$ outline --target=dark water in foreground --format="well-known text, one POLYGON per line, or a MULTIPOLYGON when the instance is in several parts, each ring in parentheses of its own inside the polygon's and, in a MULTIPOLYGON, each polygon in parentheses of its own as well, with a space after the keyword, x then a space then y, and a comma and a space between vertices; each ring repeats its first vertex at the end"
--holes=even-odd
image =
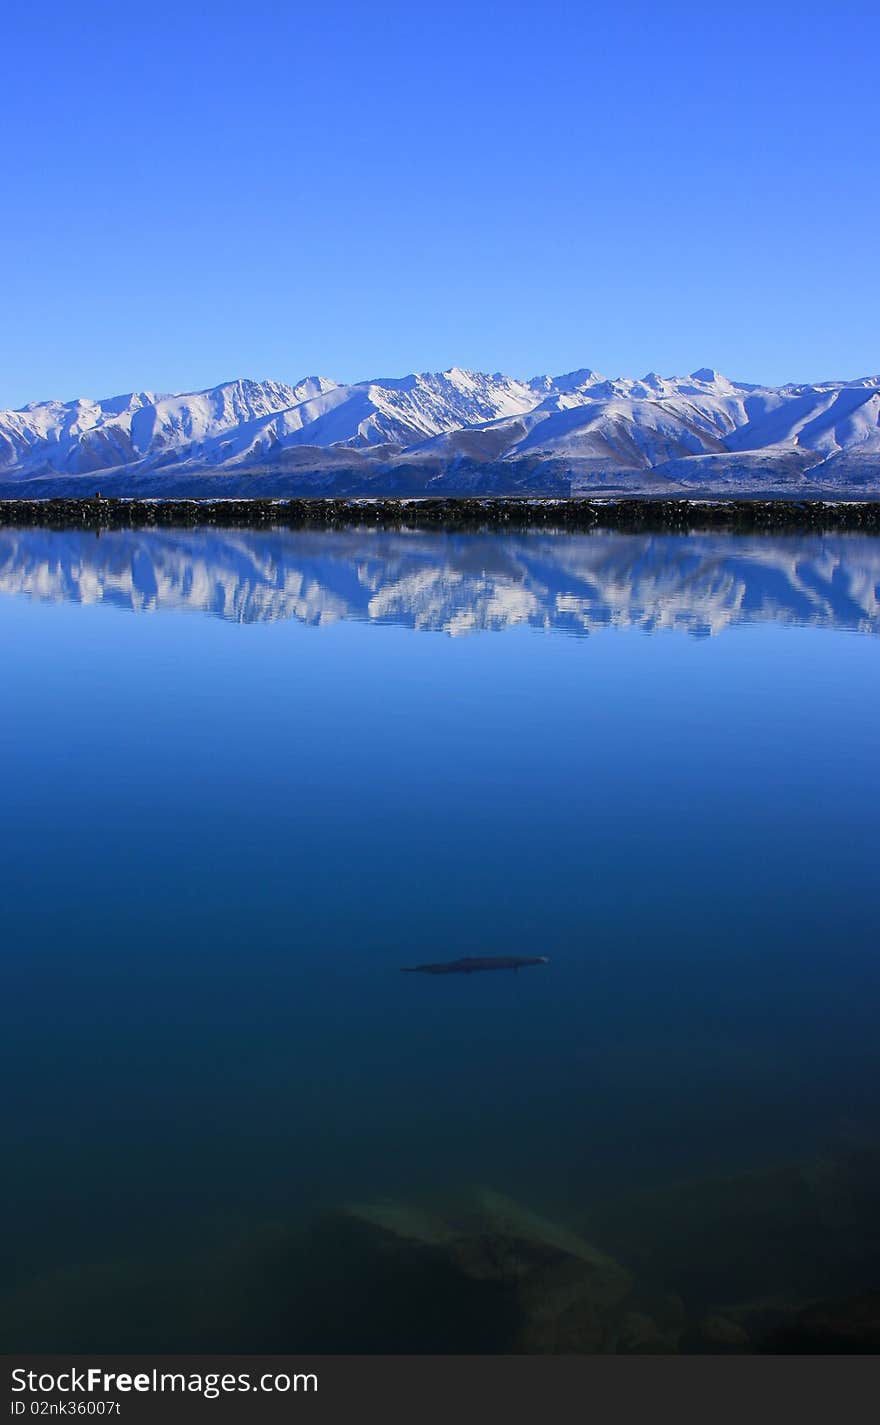
POLYGON ((0 529, 2 1026, 4 1076, 0 1344, 6 1349, 660 1349, 741 1349, 814 1339, 817 1301, 845 1343, 880 1292, 880 1066, 877 904, 880 668, 880 541, 859 537, 589 536, 201 532, 77 534, 0 529), (415 960, 546 953, 550 965, 513 974, 431 978, 397 973, 415 960))

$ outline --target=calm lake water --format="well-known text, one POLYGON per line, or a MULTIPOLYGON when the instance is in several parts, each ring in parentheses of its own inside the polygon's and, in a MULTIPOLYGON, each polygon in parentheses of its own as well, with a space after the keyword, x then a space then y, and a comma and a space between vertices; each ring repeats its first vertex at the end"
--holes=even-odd
MULTIPOLYGON (((6 1349, 521 1349, 532 1301, 410 1221, 418 1206, 449 1223, 468 1194, 485 1186, 515 1202, 479 1233, 547 1244, 553 1223, 605 1254, 634 1282, 629 1317, 652 1320, 680 1350, 747 1348, 799 1322, 816 1300, 844 1304, 880 1288, 880 1063, 877 905, 880 669, 880 541, 856 536, 796 537, 198 531, 93 534, 0 529, 2 1025, 4 1071, 0 1344, 6 1349), (399 966, 468 955, 549 955, 549 965, 512 974, 435 977, 399 974, 399 966)), ((610 1341, 625 1349, 620 1310, 589 1304, 610 1341)))

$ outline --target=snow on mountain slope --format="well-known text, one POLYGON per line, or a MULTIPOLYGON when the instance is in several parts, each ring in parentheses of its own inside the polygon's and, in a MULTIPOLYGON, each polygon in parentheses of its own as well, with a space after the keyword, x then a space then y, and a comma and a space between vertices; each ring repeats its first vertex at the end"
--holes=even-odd
POLYGON ((811 456, 814 465, 841 451, 880 452, 880 379, 813 387, 787 387, 776 390, 731 383, 713 371, 702 370, 683 380, 647 376, 641 381, 603 381, 590 372, 588 382, 573 386, 563 377, 557 390, 550 379, 532 385, 540 392, 549 391, 533 410, 513 420, 498 420, 421 445, 421 454, 508 460, 534 454, 602 465, 618 470, 655 468, 690 457, 772 449, 780 455, 787 449, 811 456))
POLYGON ((429 437, 496 418, 530 410, 535 404, 535 395, 525 384, 500 375, 491 376, 454 369, 443 373, 425 373, 408 377, 365 382, 346 388, 348 399, 312 425, 290 436, 290 442, 322 445, 341 444, 358 447, 393 445, 405 448, 429 437))
POLYGON ((537 399, 525 382, 453 369, 447 372, 341 386, 324 378, 309 378, 293 387, 273 382, 237 381, 204 391, 164 397, 146 393, 104 401, 50 402, 0 414, 0 469, 4 474, 85 473, 118 468, 154 468, 172 459, 202 468, 275 452, 293 445, 406 446, 439 433, 532 408, 537 399))
POLYGON ((48 470, 76 474, 120 467, 133 467, 144 461, 160 462, 171 454, 192 458, 210 454, 211 444, 262 417, 332 393, 335 384, 323 378, 309 378, 294 388, 280 383, 238 380, 198 393, 159 396, 146 392, 100 401, 77 400, 67 403, 32 404, 21 411, 0 412, 0 469, 5 473, 38 473, 48 470))
POLYGON ((779 403, 755 403, 755 414, 728 440, 728 448, 734 450, 758 449, 773 445, 792 444, 824 456, 870 442, 875 449, 880 449, 880 390, 868 382, 821 388, 792 388, 779 403))
POLYGON ((589 368, 527 381, 452 368, 448 371, 341 384, 315 376, 295 384, 241 380, 181 396, 138 392, 100 401, 47 402, 0 413, 0 478, 9 481, 112 474, 119 490, 127 478, 224 472, 240 481, 243 495, 260 472, 289 469, 336 472, 349 450, 360 482, 392 479, 396 468, 419 469, 453 493, 456 468, 467 466, 468 489, 479 488, 479 466, 537 468, 552 461, 556 481, 562 468, 580 488, 618 476, 631 482, 639 472, 657 472, 657 479, 704 483, 707 476, 752 485, 777 468, 790 480, 819 478, 826 461, 832 483, 880 483, 880 396, 880 377, 773 389, 733 382, 706 367, 683 377, 606 378, 589 368))
MULTIPOLYGON (((644 469, 668 459, 724 449, 720 431, 698 408, 689 408, 686 402, 658 402, 641 399, 631 401, 615 395, 605 399, 596 399, 573 405, 568 397, 549 397, 535 410, 515 420, 489 423, 476 431, 468 432, 467 453, 478 454, 482 443, 488 458, 513 458, 536 453, 573 459, 606 461, 621 469, 644 469)), ((424 453, 443 448, 451 456, 461 445, 455 434, 443 441, 421 447, 424 453)))

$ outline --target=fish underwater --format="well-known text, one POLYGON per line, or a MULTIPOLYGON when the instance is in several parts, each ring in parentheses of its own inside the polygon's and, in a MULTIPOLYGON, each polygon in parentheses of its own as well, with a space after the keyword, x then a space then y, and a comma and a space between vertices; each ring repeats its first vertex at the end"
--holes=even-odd
POLYGON ((518 971, 518 969, 550 963, 547 956, 498 956, 496 957, 466 957, 451 961, 401 967, 403 973, 422 973, 435 975, 448 974, 468 974, 485 971, 508 970, 518 971))

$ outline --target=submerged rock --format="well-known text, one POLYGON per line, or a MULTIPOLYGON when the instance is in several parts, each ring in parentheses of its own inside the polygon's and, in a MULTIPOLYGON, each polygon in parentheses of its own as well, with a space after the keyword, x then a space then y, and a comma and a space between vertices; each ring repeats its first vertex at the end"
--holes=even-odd
POLYGON ((648 1303, 634 1291, 631 1275, 621 1264, 574 1232, 535 1213, 494 1190, 478 1189, 461 1200, 432 1213, 407 1203, 388 1201, 348 1206, 339 1215, 341 1220, 372 1239, 376 1252, 411 1268, 420 1260, 427 1272, 444 1263, 462 1278, 477 1284, 493 1284, 514 1311, 515 1326, 508 1349, 525 1353, 595 1353, 676 1350, 685 1323, 682 1303, 670 1298, 648 1303))
POLYGON ((727 1350, 741 1350, 747 1347, 750 1341, 750 1335, 740 1323, 716 1312, 704 1318, 700 1325, 700 1336, 707 1346, 727 1350))
POLYGON ((668 1297, 655 1308, 655 1314, 649 1315, 643 1310, 631 1310, 622 1317, 618 1330, 615 1349, 617 1354, 672 1354, 678 1351, 685 1324, 684 1309, 676 1297, 668 1297))

